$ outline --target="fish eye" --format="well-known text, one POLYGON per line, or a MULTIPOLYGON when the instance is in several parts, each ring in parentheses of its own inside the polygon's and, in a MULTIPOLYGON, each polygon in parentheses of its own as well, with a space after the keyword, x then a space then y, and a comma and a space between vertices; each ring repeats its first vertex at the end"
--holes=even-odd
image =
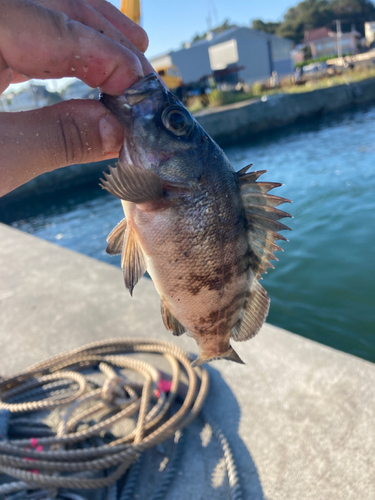
POLYGON ((180 106, 174 105, 176 106, 171 106, 164 110, 161 117, 164 126, 170 131, 177 136, 182 136, 190 134, 194 127, 194 121, 189 112, 184 108, 180 106))

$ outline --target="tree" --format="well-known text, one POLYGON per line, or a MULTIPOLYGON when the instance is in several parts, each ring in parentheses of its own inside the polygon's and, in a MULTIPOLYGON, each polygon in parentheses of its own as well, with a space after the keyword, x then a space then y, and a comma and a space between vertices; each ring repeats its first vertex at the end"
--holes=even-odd
MULTIPOLYGON (((217 34, 221 33, 227 30, 237 26, 236 24, 232 24, 229 19, 225 19, 223 23, 215 28, 211 30, 217 34)), ((191 43, 206 39, 208 32, 204 32, 203 34, 196 34, 193 38, 191 43)))
POLYGON ((279 28, 280 24, 279 22, 263 22, 262 20, 258 19, 253 19, 252 22, 251 28, 255 30, 261 31, 272 34, 275 34, 277 29, 279 28))
POLYGON ((266 23, 261 20, 254 20, 252 24, 253 28, 293 40, 296 44, 303 41, 305 31, 310 29, 326 27, 335 31, 335 20, 340 18, 343 32, 350 31, 353 25, 362 34, 364 34, 364 22, 375 20, 375 4, 370 0, 304 0, 288 10, 285 14, 282 22, 278 23, 266 22, 266 23))
POLYGON ((374 3, 368 0, 333 0, 331 3, 331 8, 335 19, 340 19, 343 31, 350 31, 353 24, 358 32, 364 35, 364 22, 375 20, 375 8, 374 3))

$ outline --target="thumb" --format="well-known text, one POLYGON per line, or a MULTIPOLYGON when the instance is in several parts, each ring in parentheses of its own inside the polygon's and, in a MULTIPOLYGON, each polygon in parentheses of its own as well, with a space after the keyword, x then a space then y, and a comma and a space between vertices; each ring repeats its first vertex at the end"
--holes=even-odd
POLYGON ((116 157, 123 141, 123 128, 100 102, 91 100, 72 100, 63 102, 44 108, 25 112, 13 113, 0 113, 0 196, 5 194, 39 175, 68 165, 93 162, 116 157))

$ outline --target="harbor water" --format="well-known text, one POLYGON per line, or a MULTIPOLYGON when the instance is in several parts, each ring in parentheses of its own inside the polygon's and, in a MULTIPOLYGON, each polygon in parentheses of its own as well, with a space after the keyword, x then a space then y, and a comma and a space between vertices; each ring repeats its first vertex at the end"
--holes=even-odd
MULTIPOLYGON (((253 169, 269 171, 260 179, 284 183, 273 194, 291 199, 293 204, 279 207, 293 214, 293 219, 284 219, 293 231, 283 233, 290 241, 280 243, 286 252, 277 254, 279 260, 262 280, 271 298, 269 322, 316 341, 375 362, 375 130, 375 106, 368 105, 273 133, 268 133, 239 146, 227 148, 226 152, 236 171, 249 163, 254 163, 253 169)), ((120 201, 94 185, 54 195, 54 197, 34 199, 2 212, 0 219, 6 223, 57 244, 118 266, 120 258, 105 255, 106 236, 123 216, 120 201)))

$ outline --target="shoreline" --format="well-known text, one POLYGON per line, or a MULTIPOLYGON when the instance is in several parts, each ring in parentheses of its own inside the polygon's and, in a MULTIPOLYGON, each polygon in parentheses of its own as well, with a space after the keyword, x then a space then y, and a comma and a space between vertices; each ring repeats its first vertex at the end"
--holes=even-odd
MULTIPOLYGON (((299 123, 311 119, 316 120, 323 115, 336 113, 353 106, 370 102, 375 102, 375 77, 365 80, 302 93, 278 94, 258 99, 254 99, 198 112, 194 116, 200 124, 207 132, 221 147, 230 146, 255 139, 265 132, 273 132, 299 123)), ((42 175, 28 182, 0 199, 0 209, 12 203, 37 195, 45 195, 75 187, 98 183, 103 171, 107 170, 108 166, 114 164, 117 160, 106 160, 101 162, 68 166, 42 175)))
POLYGON ((231 146, 264 132, 273 131, 299 122, 310 118, 317 119, 322 115, 339 111, 354 105, 375 101, 375 78, 371 78, 362 81, 299 93, 277 94, 256 100, 245 101, 238 103, 199 112, 194 116, 211 137, 222 146, 231 146))

